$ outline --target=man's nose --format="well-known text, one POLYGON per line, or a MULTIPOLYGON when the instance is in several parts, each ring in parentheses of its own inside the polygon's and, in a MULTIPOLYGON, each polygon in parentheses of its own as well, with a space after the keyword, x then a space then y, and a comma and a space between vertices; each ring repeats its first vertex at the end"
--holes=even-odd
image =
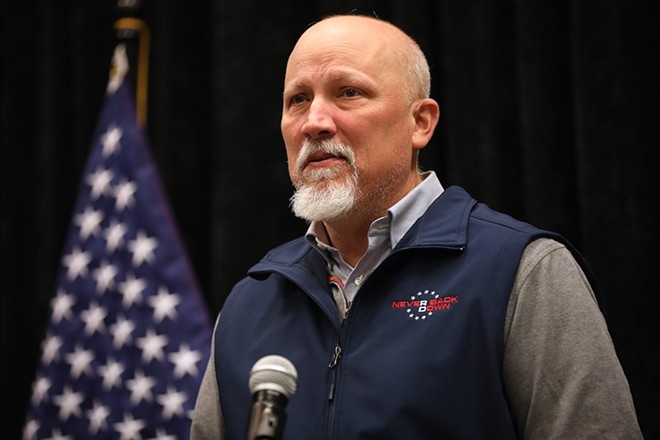
POLYGON ((309 108, 306 120, 303 126, 303 131, 306 137, 313 139, 319 139, 333 137, 336 133, 336 127, 334 121, 331 104, 322 99, 317 98, 312 101, 309 108))

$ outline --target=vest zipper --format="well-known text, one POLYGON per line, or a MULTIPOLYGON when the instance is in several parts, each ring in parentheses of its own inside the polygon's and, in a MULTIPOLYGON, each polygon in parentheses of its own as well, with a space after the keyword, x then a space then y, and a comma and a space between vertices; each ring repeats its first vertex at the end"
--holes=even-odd
POLYGON ((331 439, 333 438, 332 432, 334 428, 335 400, 338 371, 341 366, 340 362, 342 355, 342 349, 341 345, 342 337, 344 332, 346 319, 348 318, 351 302, 347 302, 347 307, 346 312, 342 321, 339 333, 328 367, 331 373, 329 390, 328 395, 328 403, 329 407, 328 416, 328 421, 326 434, 326 438, 331 439))
POLYGON ((328 402, 332 402, 334 395, 336 375, 335 365, 336 366, 341 356, 341 348, 338 341, 336 347, 335 345, 333 356, 328 366, 331 370, 331 380, 329 393, 328 398, 328 402))
POLYGON ((346 300, 346 309, 344 314, 340 331, 333 353, 331 360, 328 366, 331 370, 331 378, 330 389, 328 399, 331 402, 334 396, 336 374, 335 371, 335 367, 340 360, 342 351, 341 347, 340 342, 342 331, 344 327, 344 322, 348 316, 352 303, 351 301, 346 300))

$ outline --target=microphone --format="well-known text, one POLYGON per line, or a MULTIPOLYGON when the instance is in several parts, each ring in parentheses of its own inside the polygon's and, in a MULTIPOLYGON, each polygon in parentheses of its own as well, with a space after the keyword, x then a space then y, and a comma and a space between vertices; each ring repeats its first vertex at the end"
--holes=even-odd
POLYGON ((293 364, 287 359, 278 355, 268 355, 258 360, 252 367, 249 378, 249 389, 253 397, 248 428, 247 440, 276 440, 281 438, 286 418, 285 408, 289 398, 296 392, 297 382, 297 371, 293 364))

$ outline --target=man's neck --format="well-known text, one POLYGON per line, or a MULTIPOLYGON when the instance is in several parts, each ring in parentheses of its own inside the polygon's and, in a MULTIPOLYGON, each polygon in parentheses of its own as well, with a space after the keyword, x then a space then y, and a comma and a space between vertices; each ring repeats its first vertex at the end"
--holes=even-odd
POLYGON ((329 244, 337 249, 346 263, 353 267, 355 267, 366 251, 368 247, 368 233, 372 220, 366 220, 358 222, 346 219, 334 220, 330 222, 323 222, 330 242, 329 244))
POLYGON ((407 183, 401 185, 398 191, 392 191, 389 200, 381 200, 378 204, 367 203, 363 200, 358 201, 357 208, 344 216, 323 223, 325 227, 332 246, 338 249, 343 259, 354 268, 368 249, 368 237, 369 229, 372 223, 386 214, 389 208, 408 194, 421 182, 422 178, 416 170, 411 173, 407 183))

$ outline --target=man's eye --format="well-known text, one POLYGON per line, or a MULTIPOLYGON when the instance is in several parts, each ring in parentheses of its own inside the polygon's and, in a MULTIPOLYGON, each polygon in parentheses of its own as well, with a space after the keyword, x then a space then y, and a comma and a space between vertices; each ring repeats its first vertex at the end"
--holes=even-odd
POLYGON ((342 90, 342 94, 347 97, 354 97, 359 96, 362 94, 361 93, 358 89, 354 88, 346 88, 342 90))
POLYGON ((290 103, 292 105, 300 104, 305 102, 306 100, 305 96, 301 94, 300 95, 296 95, 291 98, 290 103))

